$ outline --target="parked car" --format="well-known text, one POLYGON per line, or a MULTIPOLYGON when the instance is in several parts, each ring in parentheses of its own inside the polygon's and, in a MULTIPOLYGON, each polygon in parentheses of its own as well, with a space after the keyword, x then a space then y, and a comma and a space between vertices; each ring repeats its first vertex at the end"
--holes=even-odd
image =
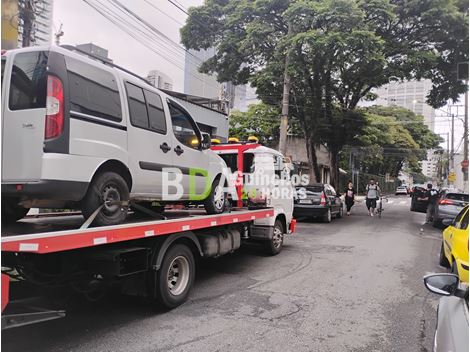
POLYGON ((440 299, 437 311, 437 321, 434 339, 433 352, 469 352, 469 291, 468 286, 460 289, 458 277, 452 274, 440 273, 438 274, 432 274, 424 276, 424 283, 427 289, 432 292, 439 295, 444 296, 440 299))
POLYGON ((465 193, 454 190, 443 190, 440 194, 439 200, 437 198, 436 204, 433 215, 433 225, 437 227, 441 225, 444 219, 453 219, 460 213, 463 208, 469 201, 469 195, 465 193))
POLYGON ((455 220, 447 219, 442 222, 448 226, 443 232, 440 254, 440 265, 450 268, 454 274, 458 275, 461 281, 469 283, 469 234, 468 230, 469 220, 469 209, 468 205, 453 219, 455 220))
POLYGON ((163 170, 169 167, 179 169, 182 174, 182 201, 190 201, 190 177, 194 183, 196 193, 203 194, 207 183, 210 189, 206 198, 202 200, 208 213, 220 213, 224 211, 224 197, 219 180, 226 165, 223 160, 210 150, 210 135, 201 133, 190 114, 172 98, 131 72, 72 48, 52 47, 30 47, 2 53, 2 212, 2 219, 12 221, 22 218, 31 207, 81 209, 86 219, 102 206, 94 221, 94 225, 108 225, 121 223, 126 217, 128 200, 145 204, 155 201, 164 201, 164 176, 173 174, 163 170), (195 169, 206 173, 205 177, 191 177, 191 171, 195 169))
POLYGON ((410 195, 411 197, 411 202, 410 211, 417 212, 426 213, 428 204, 428 201, 418 200, 421 198, 425 198, 426 188, 419 186, 414 186, 410 195))
POLYGON ((406 195, 408 194, 408 190, 406 186, 398 186, 396 189, 395 195, 404 195, 402 194, 406 195))
POLYGON ((294 217, 299 217, 320 218, 325 222, 330 223, 333 217, 341 218, 343 214, 343 201, 332 186, 328 184, 313 184, 308 186, 296 188, 298 196, 294 201, 294 217))

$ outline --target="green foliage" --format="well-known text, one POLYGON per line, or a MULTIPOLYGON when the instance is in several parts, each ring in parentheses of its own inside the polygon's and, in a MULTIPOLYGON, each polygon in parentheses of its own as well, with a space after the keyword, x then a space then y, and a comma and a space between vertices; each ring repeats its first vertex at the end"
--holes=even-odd
POLYGON ((415 115, 412 111, 399 107, 373 106, 362 110, 365 115, 367 122, 364 132, 359 138, 359 140, 363 146, 357 154, 363 170, 370 173, 383 175, 389 173, 393 176, 397 176, 402 167, 406 164, 410 170, 416 173, 422 172, 419 161, 427 159, 427 149, 438 148, 441 138, 428 129, 421 116, 415 115))
POLYGON ((279 137, 279 131, 280 121, 279 117, 280 111, 278 107, 267 105, 262 103, 250 105, 247 112, 234 111, 230 114, 229 123, 229 135, 232 137, 236 137, 242 140, 247 140, 248 137, 253 135, 259 138, 260 143, 269 146, 274 146, 278 143, 279 137))

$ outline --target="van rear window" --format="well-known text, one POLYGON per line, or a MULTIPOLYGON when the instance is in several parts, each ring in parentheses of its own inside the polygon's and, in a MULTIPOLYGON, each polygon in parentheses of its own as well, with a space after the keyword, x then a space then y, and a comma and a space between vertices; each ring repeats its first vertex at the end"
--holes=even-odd
POLYGON ((47 77, 46 72, 47 72, 48 52, 42 51, 19 53, 14 56, 9 95, 9 106, 10 110, 20 110, 41 108, 45 108, 46 102, 47 77))
POLYGON ((66 57, 66 61, 70 90, 70 100, 71 110, 77 112, 97 117, 114 121, 122 121, 122 116, 121 103, 117 83, 115 77, 109 72, 87 63, 75 59, 70 57, 66 57))

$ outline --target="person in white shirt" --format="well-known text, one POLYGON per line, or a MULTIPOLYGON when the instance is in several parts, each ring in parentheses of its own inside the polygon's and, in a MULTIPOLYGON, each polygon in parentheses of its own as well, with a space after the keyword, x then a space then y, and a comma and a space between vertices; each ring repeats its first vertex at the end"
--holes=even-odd
POLYGON ((370 181, 366 188, 366 205, 369 212, 369 215, 373 217, 374 215, 375 210, 377 206, 377 200, 379 199, 381 190, 380 191, 380 187, 376 184, 374 179, 370 179, 370 181))

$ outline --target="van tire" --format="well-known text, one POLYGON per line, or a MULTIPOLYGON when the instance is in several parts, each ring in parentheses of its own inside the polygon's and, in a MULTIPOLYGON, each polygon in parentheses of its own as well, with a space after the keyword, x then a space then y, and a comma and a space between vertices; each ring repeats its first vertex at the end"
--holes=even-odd
POLYGON ((2 197, 1 220, 2 224, 12 224, 26 216, 30 208, 25 208, 18 204, 18 199, 14 198, 6 197, 2 197))
POLYGON ((208 197, 204 201, 204 206, 207 214, 220 214, 224 212, 226 203, 226 193, 224 192, 223 185, 219 182, 221 182, 220 177, 217 177, 212 184, 210 193, 208 197), (224 199, 220 199, 220 193, 218 192, 222 192, 223 198, 224 199))
POLYGON ((156 292, 156 300, 167 309, 172 309, 184 303, 187 299, 194 282, 195 276, 195 261, 194 256, 190 248, 183 244, 175 244, 167 250, 163 259, 161 267, 157 273, 156 292), (171 272, 175 269, 179 270, 175 273, 171 272), (170 275, 173 275, 174 283, 171 279, 170 275), (171 290, 175 290, 175 295, 171 290), (171 265, 175 268, 170 268, 171 265))
MULTIPOLYGON (((129 188, 123 177, 114 172, 107 171, 95 176, 90 184, 87 192, 82 202, 82 213, 86 220, 95 212, 95 210, 103 204, 105 200, 110 200, 129 201, 129 188)), ((126 218, 128 210, 128 206, 110 205, 112 206, 104 206, 92 222, 93 225, 98 226, 103 226, 116 225, 122 223, 126 218)))

